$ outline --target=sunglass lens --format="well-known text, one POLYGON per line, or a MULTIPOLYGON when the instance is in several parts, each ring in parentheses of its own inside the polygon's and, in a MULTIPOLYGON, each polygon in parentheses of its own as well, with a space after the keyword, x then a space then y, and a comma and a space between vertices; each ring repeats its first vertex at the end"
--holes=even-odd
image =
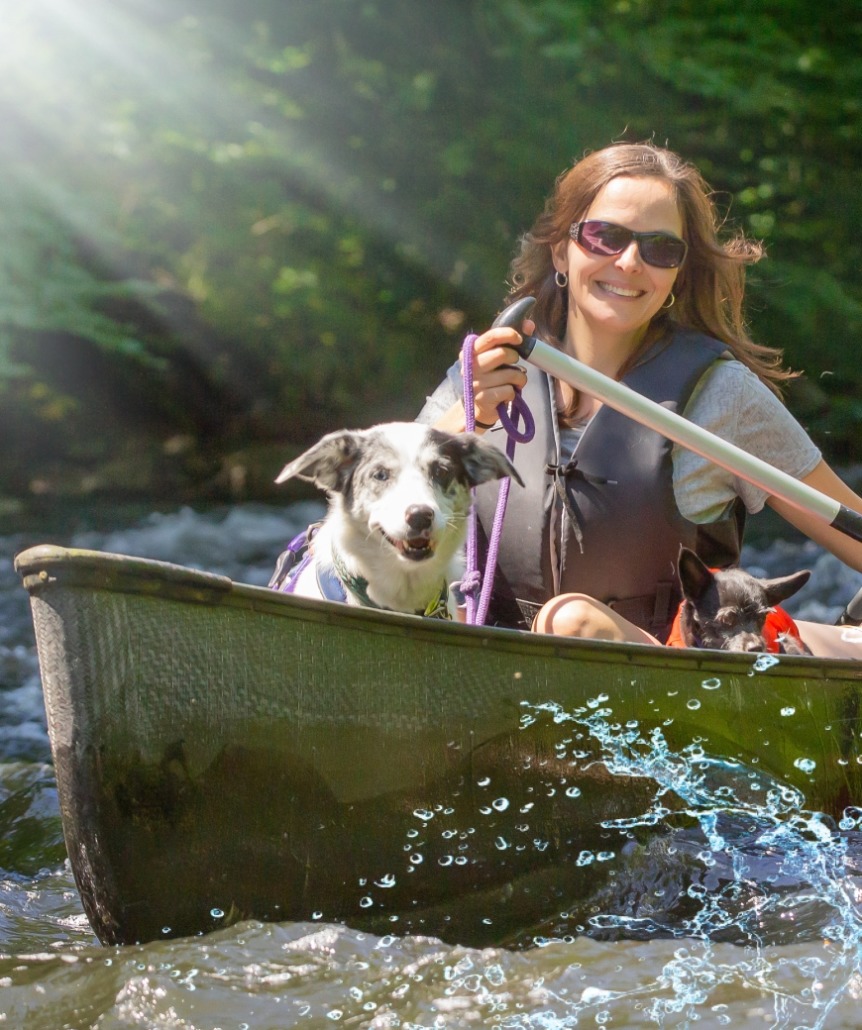
POLYGON ((644 260, 657 267, 668 268, 677 267, 682 261, 685 255, 686 249, 684 242, 669 235, 658 233, 639 238, 639 247, 644 260))
POLYGON ((608 223, 593 221, 587 221, 582 224, 580 238, 582 243, 594 253, 605 255, 613 255, 621 253, 630 243, 633 238, 631 232, 623 227, 608 223))

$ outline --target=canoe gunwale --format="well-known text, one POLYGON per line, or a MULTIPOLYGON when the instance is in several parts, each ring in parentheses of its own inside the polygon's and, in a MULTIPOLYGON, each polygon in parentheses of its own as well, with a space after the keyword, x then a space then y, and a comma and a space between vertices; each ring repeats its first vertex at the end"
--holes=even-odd
MULTIPOLYGON (((305 621, 344 625, 374 633, 399 634, 466 649, 486 647, 579 662, 602 662, 634 667, 686 668, 705 674, 749 675, 759 656, 704 649, 679 649, 646 644, 567 639, 495 627, 475 627, 285 594, 264 587, 238 583, 225 576, 157 560, 51 545, 39 545, 17 554, 14 565, 30 595, 38 595, 54 584, 215 605, 228 605, 305 621)), ((849 659, 815 658, 808 656, 782 656, 779 663, 757 675, 780 675, 786 678, 862 680, 862 664, 849 659)))

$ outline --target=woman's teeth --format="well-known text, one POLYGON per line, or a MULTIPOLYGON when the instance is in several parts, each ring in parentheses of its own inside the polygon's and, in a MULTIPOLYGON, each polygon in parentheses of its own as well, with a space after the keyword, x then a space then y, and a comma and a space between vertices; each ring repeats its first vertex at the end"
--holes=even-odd
POLYGON ((644 291, 627 289, 610 283, 600 282, 599 284, 602 289, 613 294, 623 297, 635 298, 641 296, 644 291))

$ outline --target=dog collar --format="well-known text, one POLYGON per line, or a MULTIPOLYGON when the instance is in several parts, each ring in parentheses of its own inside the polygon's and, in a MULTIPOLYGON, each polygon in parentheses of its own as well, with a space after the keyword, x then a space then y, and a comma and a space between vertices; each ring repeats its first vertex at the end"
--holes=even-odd
MULTIPOLYGON (((368 582, 365 578, 354 575, 348 570, 339 553, 332 549, 333 568, 344 590, 350 593, 364 606, 380 610, 388 610, 377 604, 368 596, 368 582)), ((449 593, 447 584, 444 580, 438 593, 425 608, 416 610, 415 614, 429 618, 451 620, 448 604, 449 593)))

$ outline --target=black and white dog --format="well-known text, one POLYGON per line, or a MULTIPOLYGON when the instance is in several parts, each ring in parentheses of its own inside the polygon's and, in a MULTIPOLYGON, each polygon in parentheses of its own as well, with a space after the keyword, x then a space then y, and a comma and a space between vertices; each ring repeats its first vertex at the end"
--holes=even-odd
POLYGON ((291 570, 290 551, 283 553, 269 586, 306 596, 345 600, 350 604, 446 618, 454 618, 456 603, 449 587, 463 576, 463 549, 471 500, 470 487, 508 476, 522 481, 503 452, 474 434, 447 434, 418 423, 386 423, 362 431, 343 430, 329 434, 283 469, 276 480, 277 484, 296 476, 313 482, 329 495, 329 512, 310 540, 310 557, 291 570))

